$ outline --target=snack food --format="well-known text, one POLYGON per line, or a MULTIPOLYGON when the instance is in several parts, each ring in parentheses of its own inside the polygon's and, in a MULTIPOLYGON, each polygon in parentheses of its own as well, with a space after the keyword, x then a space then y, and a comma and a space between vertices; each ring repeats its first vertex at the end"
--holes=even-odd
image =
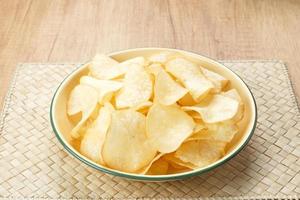
POLYGON ((78 150, 86 157, 100 165, 116 170, 130 173, 156 175, 178 173, 208 166, 222 157, 226 152, 226 145, 231 142, 239 130, 239 122, 243 118, 244 104, 237 90, 230 86, 230 81, 223 76, 200 65, 177 53, 162 52, 161 54, 157 54, 146 57, 136 57, 120 62, 104 55, 97 55, 88 65, 89 73, 81 77, 79 82, 70 94, 67 105, 67 111, 70 121, 74 126, 71 132, 72 138, 80 144, 78 150))

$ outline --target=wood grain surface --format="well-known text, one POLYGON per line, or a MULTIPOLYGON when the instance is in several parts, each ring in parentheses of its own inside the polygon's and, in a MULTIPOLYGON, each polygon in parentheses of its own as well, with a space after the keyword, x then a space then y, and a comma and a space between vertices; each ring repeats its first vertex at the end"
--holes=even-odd
POLYGON ((23 62, 82 62, 88 60, 97 52, 102 52, 106 53, 129 48, 142 47, 166 47, 177 48, 195 52, 217 59, 280 59, 287 63, 292 80, 295 86, 297 96, 300 97, 300 1, 276 0, 213 0, 209 1, 205 0, 108 0, 104 1, 88 0, 0 0, 0 106, 2 106, 12 75, 17 64, 23 62))

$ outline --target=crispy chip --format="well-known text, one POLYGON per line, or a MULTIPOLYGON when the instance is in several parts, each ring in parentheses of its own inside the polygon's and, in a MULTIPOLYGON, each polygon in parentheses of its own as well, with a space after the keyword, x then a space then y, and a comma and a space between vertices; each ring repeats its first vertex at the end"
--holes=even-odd
POLYGON ((84 76, 80 78, 80 83, 84 85, 88 85, 96 89, 98 93, 98 102, 103 105, 104 103, 109 101, 111 98, 114 92, 115 92, 122 88, 123 85, 124 84, 118 81, 108 80, 99 80, 89 76, 84 76))
POLYGON ((225 142, 229 142, 233 139, 234 135, 238 132, 238 128, 235 124, 229 123, 217 123, 213 124, 207 124, 208 130, 208 132, 214 140, 222 141, 225 142))
POLYGON ((146 174, 149 170, 154 162, 161 158, 164 154, 162 153, 158 153, 149 164, 136 172, 136 173, 141 174, 146 174))
POLYGON ((89 64, 90 75, 98 79, 103 79, 107 80, 108 79, 112 79, 120 76, 124 74, 125 72, 123 69, 118 66, 118 62, 107 56, 106 55, 98 54, 93 59, 90 65, 89 64))
POLYGON ((110 128, 107 133, 103 148, 102 155, 105 163, 110 167, 121 171, 130 172, 134 172, 148 165, 153 159, 156 155, 157 151, 148 140, 146 134, 145 122, 146 120, 145 116, 138 112, 134 111, 130 109, 113 112, 112 117, 110 128))
POLYGON ((82 140, 80 148, 80 152, 87 157, 96 162, 101 164, 105 164, 104 163, 102 156, 102 149, 105 139, 107 131, 110 125, 111 119, 111 115, 114 110, 113 106, 109 103, 106 103, 100 110, 97 118, 87 130, 82 140))
POLYGON ((214 95, 212 100, 211 101, 208 106, 203 107, 195 106, 186 106, 181 108, 184 110, 193 110, 197 112, 201 115, 202 119, 205 123, 214 123, 221 122, 232 119, 237 113, 239 108, 239 102, 231 98, 226 97, 222 95, 214 95))
POLYGON ((193 98, 190 93, 186 93, 178 102, 181 106, 193 106, 197 104, 197 103, 193 98))
POLYGON ((198 102, 199 101, 205 97, 214 87, 213 83, 206 78, 202 73, 200 67, 197 66, 197 65, 182 58, 176 58, 166 63, 166 70, 169 72, 179 80, 190 92, 194 100, 198 102))
POLYGON ((164 153, 168 153, 176 150, 181 144, 193 131, 195 124, 192 118, 187 114, 179 108, 174 106, 166 106, 159 104, 154 104, 150 109, 147 116, 146 124, 147 134, 150 139, 156 147, 158 151, 164 153))
POLYGON ((130 70, 131 66, 139 65, 140 66, 145 66, 147 62, 146 61, 144 57, 135 57, 124 61, 120 63, 119 63, 118 67, 122 69, 122 70, 126 72, 130 70))
POLYGON ((234 122, 238 122, 239 121, 243 118, 244 112, 244 105, 241 98, 239 94, 235 89, 232 89, 222 93, 222 95, 227 96, 225 97, 229 97, 238 101, 239 103, 239 107, 238 111, 233 120, 234 122))
POLYGON ((170 59, 174 56, 174 53, 173 53, 166 51, 164 52, 159 52, 161 53, 151 55, 148 59, 150 62, 151 63, 157 63, 164 64, 170 59))
POLYGON ((147 175, 163 175, 167 173, 168 172, 169 164, 168 162, 162 159, 159 159, 154 162, 153 163, 147 172, 147 175))
POLYGON ((155 75, 156 76, 159 72, 163 70, 163 68, 161 64, 158 64, 157 63, 149 65, 147 69, 149 73, 155 75))
POLYGON ((192 140, 194 141, 189 141, 182 144, 179 149, 175 152, 175 157, 176 157, 184 162, 188 162, 198 167, 203 167, 208 165, 216 161, 224 155, 224 151, 226 144, 227 143, 217 141, 209 140, 192 140))
POLYGON ((227 85, 228 81, 229 80, 215 72, 209 70, 203 67, 201 67, 201 69, 204 75, 214 84, 215 88, 212 90, 217 93, 221 91, 221 90, 227 85))
POLYGON ((116 99, 116 107, 118 108, 122 108, 133 107, 138 105, 149 100, 152 94, 152 82, 150 76, 146 71, 144 67, 144 66, 143 66, 135 64, 131 65, 130 70, 126 73, 124 81, 124 85, 122 89, 120 90, 116 96, 115 101, 116 99))
POLYGON ((188 92, 188 90, 184 88, 171 78, 171 77, 168 73, 163 70, 162 70, 156 75, 154 88, 155 100, 159 103, 165 105, 170 105, 175 103, 181 98, 188 92))
POLYGON ((153 104, 151 101, 148 101, 144 102, 132 108, 132 109, 142 113, 145 114, 147 113, 149 109, 153 104))
POLYGON ((190 162, 185 162, 180 159, 176 157, 174 153, 169 153, 171 154, 166 154, 163 156, 163 160, 164 159, 169 162, 172 167, 179 169, 189 168, 190 169, 195 169, 198 167, 190 162))
POLYGON ((79 138, 80 136, 78 132, 79 130, 84 124, 89 117, 93 112, 97 105, 97 99, 98 95, 97 91, 93 88, 89 86, 83 85, 77 85, 72 91, 69 98, 67 106, 67 111, 68 115, 73 115, 81 112, 81 118, 80 120, 72 130, 70 135, 74 138, 79 138))

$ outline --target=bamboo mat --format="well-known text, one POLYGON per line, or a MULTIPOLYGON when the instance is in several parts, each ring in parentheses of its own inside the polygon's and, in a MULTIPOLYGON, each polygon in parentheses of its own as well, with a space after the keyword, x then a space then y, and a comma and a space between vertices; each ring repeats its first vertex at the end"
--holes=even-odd
POLYGON ((146 197, 151 198, 175 197, 179 198, 198 197, 236 197, 244 199, 258 198, 295 198, 300 197, 300 172, 300 150, 299 146, 300 136, 300 122, 299 111, 285 65, 278 61, 227 61, 222 62, 241 76, 250 87, 257 101, 258 107, 258 123, 256 131, 246 148, 230 161, 214 170, 203 175, 180 181, 152 183, 135 182, 101 173, 85 165, 65 152, 52 131, 49 121, 49 109, 51 98, 56 88, 66 75, 80 65, 76 64, 20 64, 17 69, 0 118, 0 198, 130 198, 146 197))

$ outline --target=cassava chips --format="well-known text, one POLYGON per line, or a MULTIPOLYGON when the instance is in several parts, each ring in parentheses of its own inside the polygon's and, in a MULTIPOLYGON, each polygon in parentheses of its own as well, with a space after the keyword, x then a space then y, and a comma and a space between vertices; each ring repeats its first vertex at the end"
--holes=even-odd
POLYGON ((239 92, 230 83, 229 79, 214 71, 196 63, 177 53, 163 51, 153 55, 133 57, 127 60, 115 60, 108 56, 100 54, 96 55, 91 62, 87 64, 88 72, 81 76, 77 84, 70 92, 66 107, 69 120, 73 125, 73 129, 69 132, 72 138, 78 145, 77 149, 83 156, 104 167, 123 172, 136 174, 157 175, 180 173, 205 167, 212 164, 223 157, 227 152, 227 147, 236 137, 240 131, 239 122, 243 119, 245 106, 239 92))

